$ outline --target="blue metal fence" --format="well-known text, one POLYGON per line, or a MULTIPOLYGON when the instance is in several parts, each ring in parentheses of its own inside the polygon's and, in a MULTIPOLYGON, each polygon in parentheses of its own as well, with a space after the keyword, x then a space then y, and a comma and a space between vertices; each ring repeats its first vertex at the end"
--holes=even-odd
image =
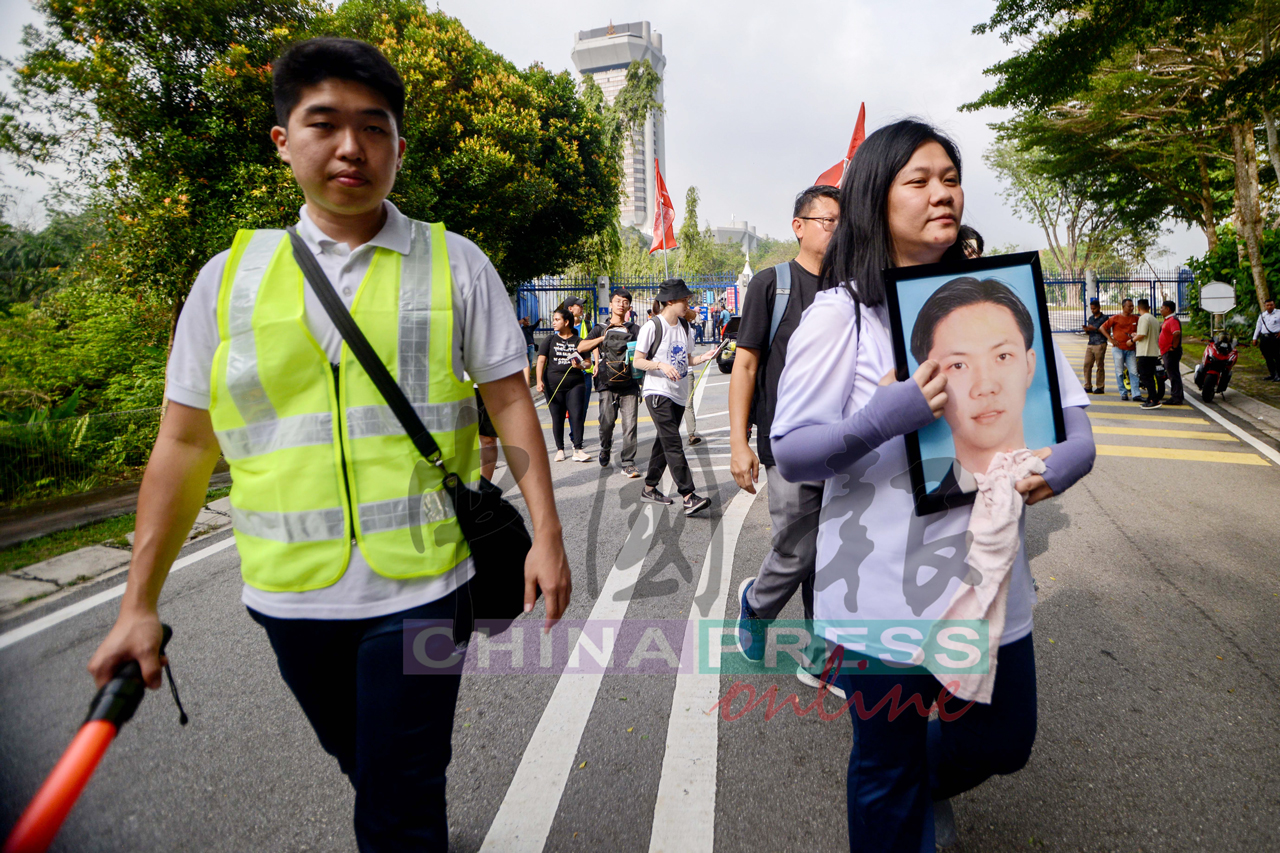
POLYGON ((1188 316, 1190 298, 1189 287, 1193 281, 1193 273, 1188 267, 1171 270, 1156 270, 1151 268, 1107 269, 1097 271, 1096 278, 1091 284, 1085 280, 1045 274, 1044 281, 1052 331, 1059 332, 1079 331, 1089 312, 1088 304, 1091 298, 1099 298, 1103 313, 1119 313, 1123 299, 1148 298, 1154 312, 1164 300, 1173 300, 1177 306, 1178 316, 1188 316))
MULTIPOLYGON (((601 302, 599 295, 602 289, 607 300, 608 291, 622 287, 632 294, 633 311, 639 320, 643 320, 663 280, 655 277, 602 277, 598 279, 568 276, 550 276, 522 284, 517 289, 517 316, 538 320, 534 332, 536 339, 540 340, 551 331, 550 319, 553 311, 571 296, 582 298, 586 304, 588 316, 598 318, 602 316, 600 309, 607 308, 607 304, 601 302)), ((715 274, 685 277, 686 284, 694 293, 693 305, 714 303, 723 297, 726 288, 736 284, 739 276, 735 271, 715 274)))

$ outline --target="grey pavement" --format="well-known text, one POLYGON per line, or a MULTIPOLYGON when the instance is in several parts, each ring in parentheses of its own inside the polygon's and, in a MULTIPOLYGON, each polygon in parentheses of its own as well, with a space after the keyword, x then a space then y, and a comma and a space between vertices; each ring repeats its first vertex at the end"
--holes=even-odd
MULTIPOLYGON (((962 851, 1046 850, 1261 851, 1280 849, 1280 709, 1275 701, 1280 655, 1280 596, 1275 543, 1280 471, 1274 464, 1136 458, 1101 456, 1092 474, 1066 494, 1027 510, 1027 549, 1039 588, 1035 634, 1039 692, 1038 738, 1029 766, 1014 776, 995 778, 954 800, 962 851)), ((239 603, 238 557, 228 548, 170 577, 160 613, 177 631, 169 653, 192 723, 181 729, 167 692, 150 694, 108 754, 52 849, 66 851, 353 850, 351 789, 317 743, 279 677, 265 637, 239 603)), ((785 710, 767 721, 762 707, 732 722, 720 721, 713 815, 715 851, 848 851, 844 784, 852 732, 847 716, 830 721, 785 710)), ((648 851, 663 763, 674 675, 605 674, 543 848, 549 851, 648 851)), ((116 616, 111 601, 0 651, 0 826, 9 826, 75 731, 93 691, 84 665, 116 616)), ((457 851, 479 851, 558 681, 556 674, 464 677, 454 732, 448 796, 452 846, 457 851)), ((687 619, 715 526, 738 492, 730 477, 725 432, 713 432, 690 456, 696 483, 715 500, 708 518, 664 512, 627 608, 627 619, 687 619)), ((586 619, 639 512, 640 483, 590 462, 552 465, 575 585, 567 618, 586 619)), ((728 586, 729 616, 740 580, 755 573, 768 542, 767 492, 753 502, 739 537, 728 586)), ((816 695, 792 676, 761 673, 721 677, 721 696, 737 679, 762 690, 772 683, 807 706, 816 695)), ((0 623, 0 635, 117 581, 105 581, 0 623)), ((708 384, 699 415, 726 411, 727 384, 708 384)), ((1110 445, 1142 447, 1149 438, 1107 435, 1110 445)), ((1221 449, 1227 442, 1179 440, 1176 447, 1221 449)), ((231 535, 223 530, 186 547, 192 553, 231 535)), ((642 423, 639 460, 646 458, 654 430, 642 423)), ((727 417, 699 418, 701 430, 727 425, 727 417)), ((595 427, 587 427, 587 451, 598 449, 595 427)), ((1245 421, 1232 423, 1277 446, 1245 421)), ((782 618, 801 617, 795 600, 782 618)), ((517 624, 540 622, 540 608, 517 624)))

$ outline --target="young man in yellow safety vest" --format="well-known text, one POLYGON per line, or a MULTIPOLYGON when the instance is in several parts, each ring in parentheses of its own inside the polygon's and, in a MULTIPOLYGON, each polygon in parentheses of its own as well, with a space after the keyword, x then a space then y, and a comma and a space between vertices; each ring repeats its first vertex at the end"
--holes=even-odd
MULTIPOLYGON (((404 619, 448 619, 469 611, 474 567, 447 494, 437 486, 405 499, 420 456, 301 275, 285 231, 240 231, 230 249, 209 260, 192 288, 177 328, 167 378, 169 406, 142 483, 131 567, 117 622, 88 665, 99 686, 130 658, 138 661, 149 687, 159 687, 161 627, 157 607, 163 582, 196 517, 220 451, 232 467, 231 505, 249 615, 265 629, 283 675, 321 741, 356 789, 355 830, 360 850, 446 850, 445 778, 460 675, 405 675, 402 648, 404 619)), ((438 443, 451 470, 474 482, 480 476, 473 380, 500 437, 533 522, 533 545, 525 565, 525 610, 545 594, 547 626, 562 616, 572 585, 552 490, 543 434, 521 371, 527 365, 525 343, 502 282, 479 247, 442 226, 410 220, 386 200, 403 159, 404 84, 377 48, 355 40, 324 38, 295 43, 272 66, 277 122, 270 135, 306 196, 296 229, 438 443)))

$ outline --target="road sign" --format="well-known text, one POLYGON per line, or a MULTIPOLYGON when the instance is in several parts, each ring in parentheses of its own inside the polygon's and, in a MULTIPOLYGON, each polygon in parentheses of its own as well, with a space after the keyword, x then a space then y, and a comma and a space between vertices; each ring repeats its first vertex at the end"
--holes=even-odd
POLYGON ((1229 284, 1215 281, 1204 285, 1201 290, 1200 301, 1200 309, 1213 314, 1224 314, 1234 309, 1236 304, 1234 287, 1229 284))

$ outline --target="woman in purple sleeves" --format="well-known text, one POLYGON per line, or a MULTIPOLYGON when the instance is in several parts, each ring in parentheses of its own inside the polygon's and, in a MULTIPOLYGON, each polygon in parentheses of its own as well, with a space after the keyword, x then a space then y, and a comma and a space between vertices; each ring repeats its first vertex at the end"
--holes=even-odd
MULTIPOLYGON (((771 436, 779 472, 790 481, 825 481, 816 578, 815 628, 844 659, 835 683, 869 712, 886 697, 905 709, 890 720, 888 701, 872 714, 849 711, 855 731, 848 772, 848 818, 851 851, 917 853, 955 842, 955 829, 949 799, 994 775, 1017 772, 1029 759, 1036 729, 1036 692, 1032 629, 1033 585, 1023 543, 1010 571, 1005 621, 998 648, 998 669, 988 705, 947 699, 932 722, 907 703, 918 693, 926 710, 938 696, 940 684, 931 673, 908 665, 912 640, 922 640, 965 581, 970 505, 957 506, 921 518, 915 514, 904 436, 940 416, 948 394, 945 372, 929 359, 906 381, 897 382, 882 270, 963 258, 958 232, 964 208, 960 156, 954 142, 930 126, 910 119, 882 128, 867 138, 851 161, 841 192, 841 217, 822 266, 823 290, 805 314, 789 345, 771 436), (921 628, 881 630, 889 621, 921 628)), ((1015 483, 1029 505, 1062 492, 1091 470, 1096 450, 1084 408, 1089 402, 1067 361, 1054 345, 1068 440, 1040 451, 1046 470, 1015 483)))

